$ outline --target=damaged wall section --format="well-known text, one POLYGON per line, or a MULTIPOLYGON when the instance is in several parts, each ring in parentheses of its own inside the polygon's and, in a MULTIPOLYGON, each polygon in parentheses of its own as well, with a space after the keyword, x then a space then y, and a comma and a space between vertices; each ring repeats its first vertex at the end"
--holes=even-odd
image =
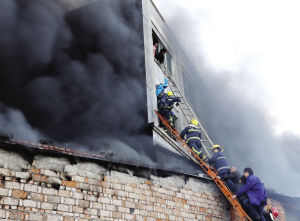
POLYGON ((5 149, 0 149, 0 172, 1 180, 0 195, 1 201, 0 218, 16 220, 92 220, 96 219, 111 220, 224 220, 230 220, 228 205, 221 193, 214 184, 207 180, 178 174, 161 175, 157 172, 138 167, 134 169, 114 164, 105 163, 48 152, 31 152, 31 155, 21 148, 17 151, 5 149))

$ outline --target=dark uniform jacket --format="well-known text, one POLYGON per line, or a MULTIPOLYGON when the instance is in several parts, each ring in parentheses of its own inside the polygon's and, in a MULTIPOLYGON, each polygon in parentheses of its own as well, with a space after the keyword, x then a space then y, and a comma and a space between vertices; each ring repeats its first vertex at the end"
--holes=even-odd
POLYGON ((224 169, 228 170, 230 169, 229 165, 225 156, 222 152, 216 152, 218 153, 214 153, 213 157, 210 159, 209 159, 208 163, 214 167, 217 171, 218 172, 219 172, 224 169))
POLYGON ((230 173, 229 178, 232 182, 238 184, 241 178, 241 176, 239 172, 237 171, 230 173))
POLYGON ((181 99, 177 97, 173 96, 170 96, 166 94, 163 94, 160 100, 160 104, 161 108, 170 110, 170 112, 173 108, 174 103, 182 101, 181 100, 181 99))
POLYGON ((186 141, 188 142, 193 139, 197 139, 200 140, 201 138, 201 133, 200 128, 195 126, 195 125, 192 124, 187 127, 180 133, 180 136, 183 140, 186 134, 186 141))

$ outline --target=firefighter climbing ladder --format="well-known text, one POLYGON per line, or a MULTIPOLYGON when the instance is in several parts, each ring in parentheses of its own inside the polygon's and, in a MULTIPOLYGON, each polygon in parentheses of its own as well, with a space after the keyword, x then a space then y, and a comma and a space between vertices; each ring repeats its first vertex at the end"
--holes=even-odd
POLYGON ((179 106, 180 106, 180 108, 188 123, 189 122, 194 118, 198 120, 202 136, 204 136, 204 139, 201 139, 201 142, 204 149, 206 153, 206 156, 210 156, 208 149, 209 147, 213 145, 213 143, 206 132, 206 131, 195 113, 193 111, 188 102, 185 98, 180 90, 177 86, 173 78, 169 73, 164 65, 160 65, 156 60, 157 63, 161 68, 165 77, 169 80, 168 85, 170 89, 176 97, 179 97, 182 101, 179 106))
POLYGON ((232 196, 233 195, 224 182, 220 179, 218 177, 217 173, 213 170, 188 146, 184 140, 182 140, 178 131, 170 126, 165 118, 160 115, 156 110, 155 112, 156 114, 163 123, 168 129, 170 132, 176 139, 183 148, 191 154, 191 156, 195 161, 213 180, 234 208, 235 208, 242 220, 244 221, 249 220, 247 221, 252 221, 251 219, 246 213, 241 206, 237 200, 238 199, 233 199, 232 196))

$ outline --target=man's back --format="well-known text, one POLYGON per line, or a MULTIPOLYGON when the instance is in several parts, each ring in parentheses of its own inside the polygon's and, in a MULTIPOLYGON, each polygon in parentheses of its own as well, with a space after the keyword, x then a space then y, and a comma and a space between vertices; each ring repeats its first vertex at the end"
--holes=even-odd
POLYGON ((210 160, 209 158, 209 164, 213 165, 213 166, 218 172, 223 169, 228 169, 229 171, 229 166, 227 160, 225 156, 222 152, 217 152, 217 154, 216 152, 210 160))

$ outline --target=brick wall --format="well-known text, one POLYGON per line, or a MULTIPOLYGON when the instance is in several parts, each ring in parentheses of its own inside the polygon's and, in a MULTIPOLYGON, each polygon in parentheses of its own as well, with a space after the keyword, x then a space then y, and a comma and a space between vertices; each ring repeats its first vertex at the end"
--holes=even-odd
POLYGON ((128 220, 194 220, 223 221, 230 220, 228 204, 216 186, 209 181, 199 178, 176 175, 166 177, 154 176, 150 170, 144 175, 135 176, 136 171, 140 172, 139 167, 134 170, 117 167, 111 164, 109 169, 98 162, 88 162, 79 160, 75 163, 66 158, 48 157, 44 155, 35 155, 30 161, 16 153, 0 150, 0 196, 1 200, 0 219, 13 220, 128 220))
POLYGON ((285 212, 283 206, 277 201, 272 199, 268 199, 268 206, 267 204, 266 209, 274 207, 278 209, 279 213, 279 215, 276 220, 277 221, 286 221, 285 212))

